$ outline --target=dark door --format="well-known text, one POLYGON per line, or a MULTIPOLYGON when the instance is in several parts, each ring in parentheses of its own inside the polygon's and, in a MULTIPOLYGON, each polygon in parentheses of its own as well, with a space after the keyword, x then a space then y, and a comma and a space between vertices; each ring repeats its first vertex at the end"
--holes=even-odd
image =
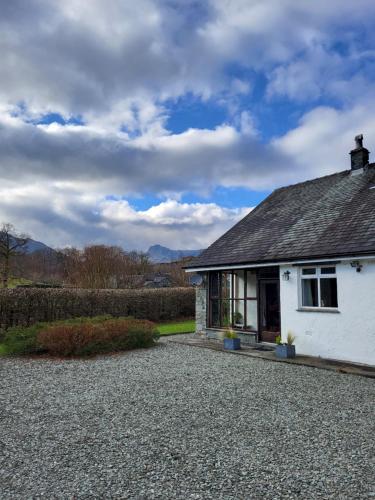
POLYGON ((259 324, 260 341, 269 342, 275 342, 276 338, 280 333, 280 304, 279 279, 259 279, 259 309, 260 319, 259 324))

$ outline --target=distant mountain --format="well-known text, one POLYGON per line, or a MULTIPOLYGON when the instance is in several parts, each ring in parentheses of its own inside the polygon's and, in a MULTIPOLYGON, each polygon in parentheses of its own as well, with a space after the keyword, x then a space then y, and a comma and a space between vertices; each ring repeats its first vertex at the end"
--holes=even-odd
MULTIPOLYGON (((183 258, 190 257, 194 257, 199 255, 203 250, 175 250, 159 245, 154 245, 149 248, 147 253, 152 263, 167 263, 177 261, 183 258)), ((38 252, 52 253, 56 253, 56 251, 42 242, 31 239, 29 239, 26 245, 23 249, 26 254, 32 254, 38 252)))
POLYGON ((169 248, 159 245, 154 245, 149 248, 147 253, 150 259, 154 263, 167 263, 179 260, 185 257, 194 257, 199 255, 203 250, 173 250, 169 248))
POLYGON ((28 239, 28 241, 24 249, 27 254, 32 254, 36 252, 54 252, 54 250, 43 243, 32 239, 28 239))

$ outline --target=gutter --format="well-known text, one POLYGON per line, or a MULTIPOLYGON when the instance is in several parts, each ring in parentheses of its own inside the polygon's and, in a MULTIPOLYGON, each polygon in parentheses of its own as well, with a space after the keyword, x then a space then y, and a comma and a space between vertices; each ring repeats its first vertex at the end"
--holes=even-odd
POLYGON ((263 267, 271 267, 285 265, 300 265, 328 263, 337 262, 337 260, 341 261, 364 260, 375 260, 375 254, 363 255, 354 254, 349 256, 343 257, 332 256, 331 258, 319 258, 319 257, 307 259, 294 259, 282 261, 269 261, 253 263, 234 264, 200 267, 199 266, 190 268, 184 267, 185 272, 189 273, 219 270, 242 269, 247 269, 263 267))

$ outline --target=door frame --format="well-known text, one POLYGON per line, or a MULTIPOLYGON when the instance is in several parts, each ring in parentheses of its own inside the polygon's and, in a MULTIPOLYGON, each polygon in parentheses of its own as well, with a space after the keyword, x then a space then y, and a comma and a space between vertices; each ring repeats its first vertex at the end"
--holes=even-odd
POLYGON ((258 342, 265 342, 276 343, 265 340, 262 339, 263 330, 261 313, 262 305, 261 284, 264 283, 276 283, 278 288, 278 301, 279 317, 280 331, 276 333, 281 334, 281 314, 280 291, 280 281, 279 277, 258 277, 257 289, 258 299, 258 342))

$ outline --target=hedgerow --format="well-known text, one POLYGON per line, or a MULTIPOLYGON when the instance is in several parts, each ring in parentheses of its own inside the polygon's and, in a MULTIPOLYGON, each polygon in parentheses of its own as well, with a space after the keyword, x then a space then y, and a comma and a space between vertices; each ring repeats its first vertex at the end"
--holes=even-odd
POLYGON ((193 317, 195 313, 195 291, 191 288, 171 288, 146 290, 142 289, 127 290, 95 290, 66 288, 68 289, 18 289, 0 290, 0 330, 5 330, 14 326, 29 326, 39 322, 48 322, 80 317, 92 317, 109 314, 115 317, 131 316, 137 319, 146 319, 157 322, 193 317))

